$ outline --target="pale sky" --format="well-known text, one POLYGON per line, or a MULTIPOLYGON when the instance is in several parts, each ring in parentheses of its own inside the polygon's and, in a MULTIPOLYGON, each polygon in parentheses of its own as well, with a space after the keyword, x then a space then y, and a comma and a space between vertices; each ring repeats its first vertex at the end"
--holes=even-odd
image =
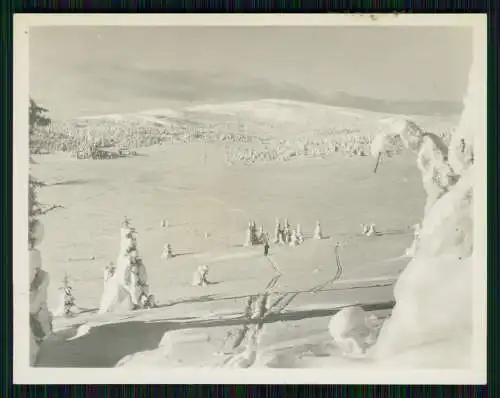
POLYGON ((460 101, 466 88, 472 45, 471 30, 467 28, 396 27, 92 27, 37 27, 30 30, 30 94, 56 118, 122 112, 130 112, 155 108, 184 106, 193 103, 209 103, 262 98, 292 97, 297 100, 329 96, 341 91, 352 95, 392 100, 437 101, 460 101))

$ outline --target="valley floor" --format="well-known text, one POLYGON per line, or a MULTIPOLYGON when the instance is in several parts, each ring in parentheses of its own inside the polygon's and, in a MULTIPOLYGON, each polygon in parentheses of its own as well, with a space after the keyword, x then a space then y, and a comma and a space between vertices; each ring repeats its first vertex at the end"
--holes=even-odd
POLYGON ((60 281, 68 272, 80 312, 75 318, 55 318, 55 334, 41 346, 38 366, 63 367, 111 367, 119 365, 208 366, 221 366, 226 338, 244 323, 242 315, 248 296, 260 293, 275 273, 259 247, 243 248, 247 223, 251 219, 271 234, 276 218, 288 218, 292 225, 300 223, 306 237, 304 244, 296 248, 271 245, 270 256, 283 273, 273 294, 300 292, 285 311, 266 320, 255 366, 280 367, 319 367, 340 366, 341 362, 327 329, 329 319, 340 307, 359 303, 382 317, 388 316, 392 303, 392 285, 409 260, 401 256, 414 239, 410 225, 420 221, 424 198, 419 174, 412 159, 398 156, 383 163, 375 175, 373 158, 329 157, 325 159, 300 159, 289 162, 227 167, 224 161, 222 143, 208 145, 162 146, 146 149, 136 158, 98 161, 77 161, 61 155, 37 156, 34 175, 49 185, 40 191, 40 202, 60 203, 66 208, 51 212, 42 219, 47 234, 41 248, 44 268, 50 273, 49 306, 53 308, 58 305, 60 281), (118 255, 120 223, 126 215, 138 232, 138 247, 147 269, 151 289, 159 303, 159 308, 123 314, 96 315, 103 288, 103 268, 118 255), (209 265, 211 286, 191 287, 192 272, 201 264, 209 265), (339 280, 314 294, 308 290, 334 277, 336 271, 335 244, 341 242, 339 252, 343 270, 339 280), (372 237, 361 236, 360 223, 375 223, 380 234, 372 237), (326 238, 318 242, 311 239, 316 220, 320 219, 326 238), (177 257, 163 261, 159 256, 165 243, 170 243, 177 257), (170 221, 167 229, 160 226, 161 218, 170 221))

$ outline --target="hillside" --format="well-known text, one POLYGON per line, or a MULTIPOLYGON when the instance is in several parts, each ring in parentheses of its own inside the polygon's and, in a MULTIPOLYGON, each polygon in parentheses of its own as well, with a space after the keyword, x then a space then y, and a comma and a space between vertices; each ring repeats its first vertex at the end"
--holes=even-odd
MULTIPOLYGON (((274 129, 284 126, 289 127, 296 127, 290 131, 274 132, 274 134, 283 134, 290 138, 291 134, 306 133, 316 129, 326 130, 333 129, 340 131, 347 129, 364 134, 372 135, 376 133, 378 120, 393 114, 390 113, 374 112, 355 108, 339 107, 306 102, 274 99, 264 99, 260 100, 199 105, 176 110, 166 108, 162 109, 149 110, 127 114, 116 114, 82 117, 66 121, 60 124, 76 128, 95 127, 99 124, 103 125, 103 129, 113 126, 117 128, 153 128, 162 126, 174 128, 184 126, 197 127, 206 129, 223 128, 223 124, 240 122, 240 128, 247 128, 250 135, 255 128, 254 135, 259 136, 270 134, 265 128, 274 129)), ((425 128, 448 129, 456 123, 457 116, 426 116, 409 114, 410 117, 425 128)))
MULTIPOLYGON (((225 142, 239 145, 227 149, 226 160, 228 164, 264 162, 276 160, 289 160, 304 156, 326 156, 338 151, 349 156, 367 154, 370 142, 383 126, 379 121, 394 115, 363 110, 287 100, 265 99, 261 100, 198 105, 176 110, 167 108, 142 111, 133 113, 90 116, 63 121, 54 121, 50 127, 38 133, 41 152, 50 153, 56 151, 73 152, 92 143, 107 147, 143 148, 159 144, 183 144, 193 142, 225 142)), ((413 116, 408 116, 425 129, 442 136, 449 136, 456 122, 456 117, 413 116)))

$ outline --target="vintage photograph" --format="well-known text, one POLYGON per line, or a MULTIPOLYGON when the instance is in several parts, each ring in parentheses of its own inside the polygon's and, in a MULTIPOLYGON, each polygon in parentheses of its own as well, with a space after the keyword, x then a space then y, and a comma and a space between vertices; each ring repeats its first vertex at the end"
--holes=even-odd
MULTIPOLYGON (((29 329, 14 344, 24 345, 29 358, 15 358, 30 368, 117 368, 121 370, 189 368, 229 369, 416 370, 477 370, 476 338, 485 337, 478 320, 485 316, 485 274, 484 240, 485 200, 477 209, 477 184, 485 184, 486 88, 485 18, 471 15, 458 18, 459 23, 427 24, 432 15, 420 15, 422 23, 384 23, 384 19, 358 17, 357 23, 300 24, 295 17, 289 25, 187 24, 68 23, 27 26, 22 41, 26 43, 25 91, 15 102, 16 111, 27 115, 25 146, 14 149, 25 154, 25 198, 21 200, 27 235, 15 238, 25 263, 13 264, 24 272, 29 292, 15 292, 29 300, 29 329)), ((14 308, 28 329, 27 309, 14 308)))

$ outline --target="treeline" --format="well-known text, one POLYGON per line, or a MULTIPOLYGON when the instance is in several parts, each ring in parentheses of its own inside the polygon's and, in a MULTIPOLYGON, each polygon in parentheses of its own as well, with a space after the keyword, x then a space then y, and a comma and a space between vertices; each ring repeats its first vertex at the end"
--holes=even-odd
POLYGON ((246 133, 230 132, 223 128, 216 128, 193 126, 189 124, 173 123, 169 126, 160 126, 153 124, 146 126, 142 125, 130 126, 105 122, 92 122, 84 125, 56 123, 52 122, 37 128, 30 143, 32 153, 43 154, 58 152, 72 152, 75 156, 79 153, 92 152, 92 148, 107 149, 113 149, 126 148, 132 150, 162 144, 201 142, 230 141, 240 143, 246 143, 258 139, 246 133))

